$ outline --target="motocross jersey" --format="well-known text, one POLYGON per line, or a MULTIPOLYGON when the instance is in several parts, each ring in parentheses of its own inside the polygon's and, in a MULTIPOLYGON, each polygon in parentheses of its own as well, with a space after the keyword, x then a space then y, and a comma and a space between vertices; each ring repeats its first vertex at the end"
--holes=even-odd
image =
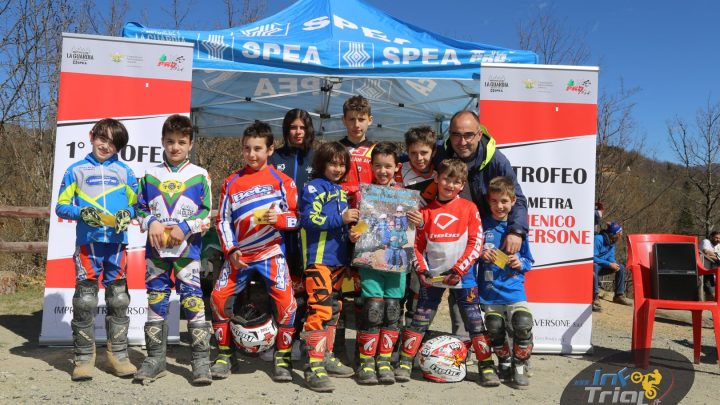
POLYGON ((92 242, 115 243, 128 244, 127 232, 116 233, 115 228, 108 226, 92 227, 81 220, 80 211, 82 207, 94 207, 104 214, 114 217, 119 210, 129 210, 131 217, 135 217, 135 211, 133 207, 137 200, 138 186, 138 181, 131 169, 123 162, 119 161, 117 153, 100 164, 91 153, 82 160, 70 166, 65 173, 60 186, 56 209, 57 217, 77 221, 76 230, 76 246, 85 245, 92 242))
POLYGON ((407 189, 418 190, 422 198, 420 202, 421 207, 424 207, 435 199, 437 195, 437 184, 435 181, 436 171, 432 170, 428 173, 424 174, 416 171, 409 162, 403 163, 400 171, 398 171, 399 177, 396 181, 402 184, 407 189))
POLYGON ((277 171, 271 164, 257 171, 246 167, 227 177, 222 185, 216 226, 223 251, 227 257, 239 248, 242 261, 246 263, 267 259, 283 253, 281 230, 293 230, 298 228, 297 210, 297 190, 293 180, 277 171), (277 213, 277 223, 273 225, 260 223, 258 218, 263 210, 269 209, 273 204, 277 213))
POLYGON ((193 164, 187 160, 177 166, 171 166, 166 162, 148 169, 140 183, 140 192, 136 206, 142 229, 147 230, 152 222, 158 221, 165 226, 178 225, 186 235, 186 240, 178 246, 156 250, 150 246, 149 237, 146 246, 147 257, 184 257, 197 260, 201 259, 202 239, 201 233, 203 225, 209 225, 209 219, 211 208, 211 192, 209 176, 206 170, 193 164))
POLYGON ((359 188, 359 184, 372 184, 374 175, 373 177, 371 162, 371 154, 375 144, 367 139, 358 144, 354 144, 346 137, 339 141, 348 149, 350 156, 350 163, 345 180, 341 185, 347 192, 349 201, 351 208, 357 208, 359 188))
MULTIPOLYGON (((517 255, 521 263, 521 269, 514 269, 508 264, 503 269, 492 263, 480 262, 482 266, 478 276, 478 281, 480 285, 480 303, 488 305, 506 305, 524 301, 527 301, 524 284, 525 273, 530 270, 534 262, 527 239, 524 239, 517 255)), ((491 217, 486 217, 482 220, 486 228, 484 235, 484 249, 497 248, 503 244, 508 232, 508 221, 499 221, 491 217)))
POLYGON ((476 286, 474 266, 480 255, 483 238, 481 222, 477 208, 472 202, 456 196, 453 200, 444 203, 436 200, 420 210, 423 217, 423 227, 417 230, 415 245, 415 253, 418 263, 418 272, 428 272, 432 278, 452 269, 462 276, 462 282, 453 288, 467 288, 476 286))
POLYGON ((344 223, 342 216, 348 207, 347 193, 338 185, 322 177, 314 179, 305 186, 300 204, 300 215, 302 248, 305 269, 315 264, 322 264, 328 266, 345 266, 349 264, 348 249, 348 238, 349 226, 344 223))

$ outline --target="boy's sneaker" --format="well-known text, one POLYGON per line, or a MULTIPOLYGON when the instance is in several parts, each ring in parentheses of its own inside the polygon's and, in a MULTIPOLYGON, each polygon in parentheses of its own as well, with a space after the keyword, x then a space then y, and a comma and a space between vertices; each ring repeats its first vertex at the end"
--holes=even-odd
POLYGON ((622 294, 616 294, 613 299, 613 302, 622 305, 628 306, 632 306, 634 304, 622 294))
POLYGON ((601 303, 600 305, 599 299, 596 298, 592 303, 592 311, 595 312, 601 312, 602 310, 601 303))

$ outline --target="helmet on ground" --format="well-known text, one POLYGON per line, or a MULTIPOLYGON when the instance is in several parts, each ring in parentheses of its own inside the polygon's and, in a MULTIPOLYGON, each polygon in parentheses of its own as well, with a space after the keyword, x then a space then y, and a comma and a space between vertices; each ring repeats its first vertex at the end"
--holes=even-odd
POLYGON ((231 332, 236 346, 245 352, 253 354, 261 352, 273 347, 277 333, 277 328, 273 321, 272 317, 269 313, 261 311, 252 303, 247 303, 242 306, 231 320, 230 325, 231 332))
POLYGON ((468 353, 467 348, 463 342, 454 337, 445 335, 437 337, 429 340, 423 345, 420 351, 419 362, 424 378, 436 382, 458 382, 463 380, 466 375, 466 366, 465 361, 468 353))

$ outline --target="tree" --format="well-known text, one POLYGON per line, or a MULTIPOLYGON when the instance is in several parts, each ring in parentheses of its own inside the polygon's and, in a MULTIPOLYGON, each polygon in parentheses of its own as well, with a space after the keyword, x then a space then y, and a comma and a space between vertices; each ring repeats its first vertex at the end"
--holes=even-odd
POLYGON ((688 124, 685 120, 678 117, 668 123, 668 134, 674 153, 684 167, 684 174, 693 192, 685 196, 686 202, 694 203, 695 207, 692 213, 697 224, 701 227, 700 233, 706 235, 715 228, 715 224, 719 217, 718 204, 720 197, 720 102, 712 103, 709 97, 705 106, 697 111, 694 125, 688 124))
POLYGON ((518 24, 517 31, 519 39, 519 49, 531 50, 540 56, 540 63, 562 65, 581 65, 586 63, 590 56, 590 51, 586 41, 586 33, 578 28, 572 28, 566 18, 561 20, 556 17, 559 13, 553 5, 541 9, 539 13, 526 21, 518 24))
POLYGON ((240 2, 237 0, 223 0, 227 18, 227 26, 223 28, 230 28, 258 20, 265 12, 266 6, 266 1, 262 0, 243 0, 240 2))

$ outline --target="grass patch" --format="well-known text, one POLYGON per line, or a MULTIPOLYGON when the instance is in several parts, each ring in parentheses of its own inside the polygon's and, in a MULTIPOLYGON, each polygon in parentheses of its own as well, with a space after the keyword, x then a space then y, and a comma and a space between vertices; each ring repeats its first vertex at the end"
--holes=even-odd
POLYGON ((15 294, 0 295, 0 314, 4 315, 9 314, 32 314, 42 309, 44 293, 44 280, 36 277, 29 277, 20 275, 18 278, 18 286, 15 294))

